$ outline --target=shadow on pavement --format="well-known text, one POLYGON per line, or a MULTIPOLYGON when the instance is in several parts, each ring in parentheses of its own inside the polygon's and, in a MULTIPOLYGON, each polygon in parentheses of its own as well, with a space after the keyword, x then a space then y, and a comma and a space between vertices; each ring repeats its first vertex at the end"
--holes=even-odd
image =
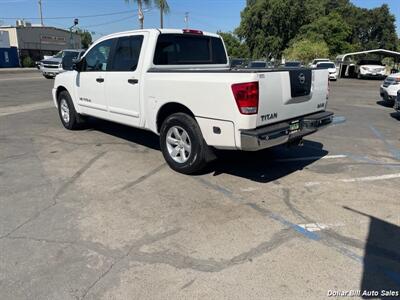
MULTIPOLYGON (((255 181, 264 183, 274 181, 294 172, 302 169, 324 156, 328 153, 323 147, 321 143, 305 140, 303 146, 295 146, 289 147, 285 145, 255 152, 227 151, 217 151, 218 159, 209 165, 207 169, 199 174, 211 173, 215 176, 225 173, 255 181)), ((139 144, 152 149, 160 151, 159 141, 158 136, 151 132, 107 121, 96 119, 90 119, 89 124, 89 130, 96 130, 125 140, 134 143, 139 144)))
POLYGON ((305 140, 303 146, 295 146, 289 147, 285 145, 275 147, 255 152, 227 151, 220 151, 218 154, 219 159, 210 166, 211 171, 216 176, 224 173, 244 178, 258 182, 265 183, 279 179, 304 168, 328 154, 321 143, 305 140))
MULTIPOLYGON (((366 216, 370 219, 369 232, 365 247, 363 261, 363 275, 360 289, 362 299, 400 299, 400 227, 351 208, 345 206, 344 208, 361 215, 366 216)), ((398 210, 397 215, 400 214, 398 210)))
POLYGON ((390 114, 391 117, 399 121, 400 121, 400 112, 394 112, 390 114))
POLYGON ((375 103, 384 107, 391 108, 393 108, 394 104, 394 102, 387 101, 383 100, 379 100, 375 103))

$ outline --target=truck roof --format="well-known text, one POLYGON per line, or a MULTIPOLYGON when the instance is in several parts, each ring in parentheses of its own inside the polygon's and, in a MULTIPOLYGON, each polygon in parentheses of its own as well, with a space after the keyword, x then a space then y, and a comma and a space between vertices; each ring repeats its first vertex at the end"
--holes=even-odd
MULTIPOLYGON (((114 33, 103 37, 100 39, 102 40, 115 36, 128 35, 133 33, 148 32, 156 32, 168 34, 168 33, 173 34, 183 34, 185 29, 168 29, 164 28, 164 29, 153 28, 151 29, 145 29, 131 30, 114 33)), ((201 31, 203 35, 217 37, 219 37, 219 35, 214 33, 203 31, 201 31)), ((186 29, 189 30, 193 30, 191 29, 186 29)))

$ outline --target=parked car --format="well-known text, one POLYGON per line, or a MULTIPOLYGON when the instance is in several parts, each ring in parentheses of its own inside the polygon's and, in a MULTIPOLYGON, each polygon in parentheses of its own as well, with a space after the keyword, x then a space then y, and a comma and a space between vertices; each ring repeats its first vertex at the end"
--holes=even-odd
POLYGON ((328 94, 328 71, 323 69, 299 69, 253 70, 245 69, 235 70, 230 68, 223 41, 219 35, 190 29, 144 29, 113 34, 100 39, 92 45, 79 62, 75 64, 74 71, 65 72, 56 76, 52 93, 63 127, 72 130, 78 128, 88 115, 152 131, 160 136, 160 148, 169 166, 176 171, 187 174, 198 172, 210 161, 215 158, 214 149, 255 151, 286 143, 300 143, 303 136, 313 133, 332 123, 333 113, 325 111, 328 94))
POLYGON ((238 58, 232 58, 230 61, 230 67, 233 68, 245 68, 247 65, 247 61, 246 59, 238 58))
POLYGON ((250 61, 248 64, 247 68, 252 69, 262 69, 271 68, 273 67, 271 63, 269 63, 266 61, 250 61))
POLYGON ((394 109, 398 112, 400 113, 400 90, 398 90, 397 93, 397 97, 395 98, 394 109))
POLYGON ((314 68, 316 67, 318 63, 323 62, 328 62, 331 60, 327 58, 318 58, 314 59, 310 64, 309 67, 314 68))
POLYGON ((302 66, 301 62, 297 61, 287 61, 286 63, 285 61, 284 67, 291 68, 297 68, 302 67, 302 66))
POLYGON ((337 79, 337 70, 336 66, 333 62, 327 61, 329 62, 321 62, 317 63, 316 68, 328 69, 329 75, 329 79, 332 80, 336 81, 337 79))
POLYGON ((359 79, 366 78, 385 78, 386 76, 386 69, 384 65, 378 60, 361 60, 356 64, 355 69, 355 73, 357 74, 357 78, 359 79))
POLYGON ((395 100, 397 96, 397 94, 400 89, 400 73, 396 73, 390 75, 385 79, 380 87, 380 95, 384 101, 388 103, 388 105, 393 105, 395 100))
POLYGON ((73 60, 78 59, 84 54, 85 50, 81 49, 67 49, 59 52, 55 55, 49 58, 46 58, 40 61, 39 68, 45 78, 49 79, 54 78, 58 74, 67 70, 72 70, 73 60))

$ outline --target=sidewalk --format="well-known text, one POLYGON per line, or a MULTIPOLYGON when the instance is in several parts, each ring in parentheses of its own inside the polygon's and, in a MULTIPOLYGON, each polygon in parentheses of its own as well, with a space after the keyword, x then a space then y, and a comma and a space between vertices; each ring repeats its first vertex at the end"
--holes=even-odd
POLYGON ((41 72, 36 68, 23 68, 17 67, 19 68, 0 68, 0 74, 13 74, 28 73, 32 73, 41 72))

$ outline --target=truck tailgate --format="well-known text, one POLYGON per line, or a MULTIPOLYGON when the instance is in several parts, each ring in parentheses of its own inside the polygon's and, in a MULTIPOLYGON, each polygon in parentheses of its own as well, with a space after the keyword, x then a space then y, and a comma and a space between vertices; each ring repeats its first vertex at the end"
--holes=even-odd
POLYGON ((310 69, 300 68, 287 70, 259 73, 259 103, 257 123, 257 127, 282 121, 293 119, 316 112, 325 110, 328 90, 328 71, 324 69, 310 69))

